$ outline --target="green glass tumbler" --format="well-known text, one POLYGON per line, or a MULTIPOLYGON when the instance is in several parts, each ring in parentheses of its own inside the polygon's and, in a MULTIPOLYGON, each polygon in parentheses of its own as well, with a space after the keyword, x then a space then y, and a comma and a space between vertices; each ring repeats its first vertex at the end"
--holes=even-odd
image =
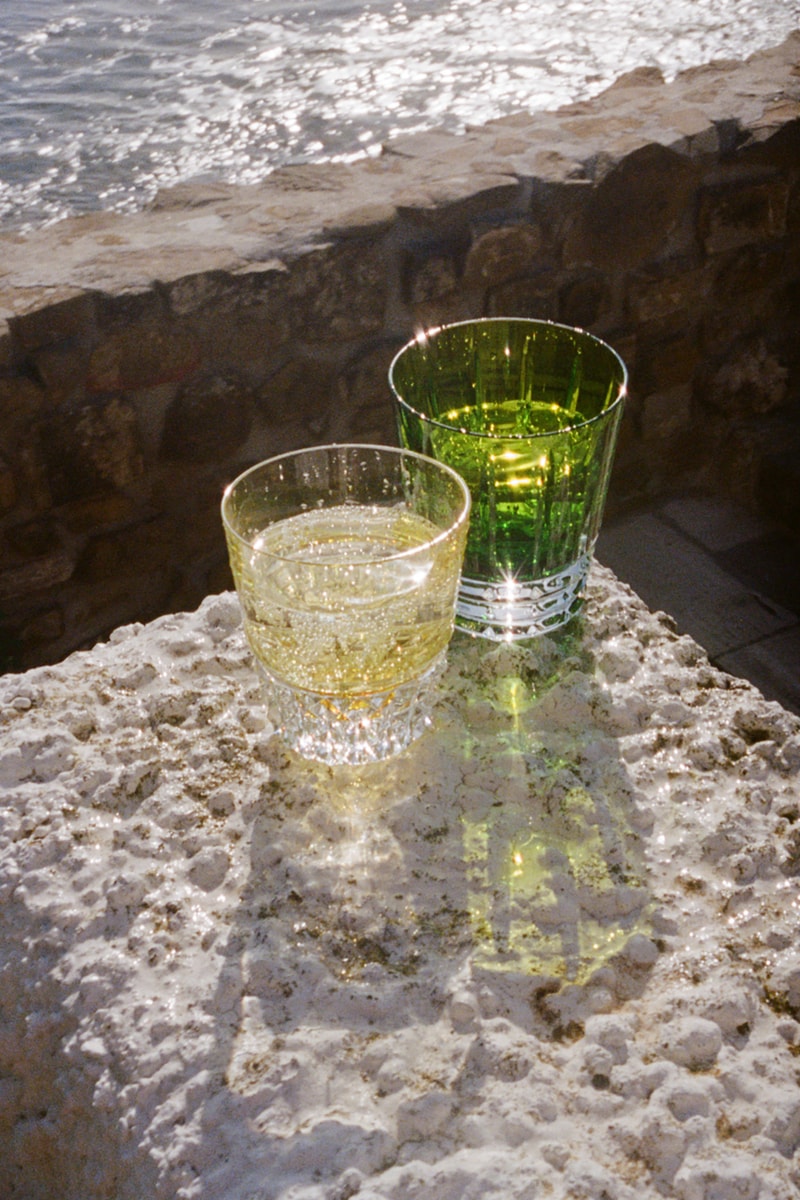
POLYGON ((446 325, 420 333, 397 354, 388 371, 402 445, 452 466, 466 481, 472 496, 472 512, 455 625, 472 634, 497 641, 514 641, 558 630, 580 611, 589 565, 600 527, 627 383, 626 365, 611 347, 585 331, 546 321, 518 318, 485 318, 446 325))

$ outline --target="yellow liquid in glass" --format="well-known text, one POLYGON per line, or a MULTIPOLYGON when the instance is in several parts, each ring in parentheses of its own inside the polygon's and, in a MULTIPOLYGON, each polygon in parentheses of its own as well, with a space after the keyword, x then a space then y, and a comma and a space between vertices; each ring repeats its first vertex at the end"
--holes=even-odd
POLYGON ((247 638, 254 652, 269 671, 294 687, 327 695, 368 695, 389 690, 422 674, 448 643, 452 631, 455 597, 462 546, 458 538, 449 537, 432 546, 428 543, 442 532, 435 524, 403 507, 345 505, 303 513, 270 525, 255 539, 251 550, 235 554, 247 638))

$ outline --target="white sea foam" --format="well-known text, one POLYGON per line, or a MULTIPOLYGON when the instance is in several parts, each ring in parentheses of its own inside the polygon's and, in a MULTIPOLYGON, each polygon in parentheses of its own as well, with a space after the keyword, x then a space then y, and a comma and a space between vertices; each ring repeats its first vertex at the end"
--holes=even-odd
POLYGON ((439 126, 455 130, 515 111, 545 109, 592 95, 636 65, 658 65, 668 78, 681 69, 720 57, 740 57, 783 40, 800 19, 798 0, 615 0, 596 7, 584 0, 374 0, 369 4, 335 0, 235 0, 224 5, 192 0, 140 0, 134 17, 123 0, 101 0, 89 8, 69 0, 5 0, 0 40, 0 224, 23 227, 95 208, 133 209, 149 201, 158 189, 194 177, 253 183, 284 162, 344 158, 377 152, 381 143, 396 134, 439 126))

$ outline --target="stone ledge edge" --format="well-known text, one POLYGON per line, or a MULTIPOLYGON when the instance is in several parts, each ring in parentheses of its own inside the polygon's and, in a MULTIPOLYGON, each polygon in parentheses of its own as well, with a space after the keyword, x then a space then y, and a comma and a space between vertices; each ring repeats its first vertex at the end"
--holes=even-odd
POLYGON ((778 46, 758 52, 744 60, 721 60, 683 71, 667 84, 658 68, 642 67, 627 73, 596 97, 551 111, 513 114, 455 135, 439 130, 399 138, 383 146, 380 156, 350 162, 288 166, 276 170, 257 185, 181 184, 159 194, 149 207, 135 214, 99 212, 67 219, 32 232, 0 234, 0 337, 8 320, 90 290, 122 294, 207 271, 234 273, 281 271, 299 257, 328 241, 362 235, 391 224, 401 211, 430 211, 494 189, 519 188, 534 181, 592 186, 628 154, 655 142, 689 157, 762 141, 800 114, 800 33, 798 29, 778 46))

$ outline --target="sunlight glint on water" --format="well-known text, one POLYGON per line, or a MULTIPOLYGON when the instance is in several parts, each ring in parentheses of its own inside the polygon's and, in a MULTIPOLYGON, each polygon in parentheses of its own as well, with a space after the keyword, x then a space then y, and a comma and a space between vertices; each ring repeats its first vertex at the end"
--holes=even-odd
POLYGON ((128 0, 3 0, 0 28, 0 225, 22 227, 97 208, 133 209, 151 200, 158 189, 191 178, 254 183, 282 163, 346 158, 377 152, 382 142, 402 132, 442 126, 453 131, 516 111, 550 108, 593 94, 636 65, 659 65, 669 79, 677 70, 721 57, 740 57, 782 40, 800 21, 799 0, 611 0, 600 7, 583 0, 375 0, 370 4, 333 0, 228 0, 140 0, 132 14, 128 0))

